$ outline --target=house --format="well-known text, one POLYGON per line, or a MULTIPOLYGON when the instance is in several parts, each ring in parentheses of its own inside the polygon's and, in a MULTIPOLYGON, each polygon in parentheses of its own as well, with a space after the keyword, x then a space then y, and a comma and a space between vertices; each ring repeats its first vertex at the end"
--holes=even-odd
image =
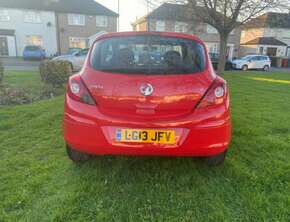
POLYGON ((48 57, 57 53, 65 53, 70 48, 84 48, 88 46, 89 42, 88 38, 98 32, 105 31, 109 32, 117 30, 117 21, 118 15, 114 12, 101 5, 93 0, 5 0, 0 0, 0 56, 22 56, 23 49, 27 45, 40 45, 46 50, 48 57))
POLYGON ((269 12, 251 20, 242 27, 241 38, 241 55, 252 54, 259 54, 280 57, 284 57, 286 56, 290 58, 290 14, 273 12, 269 12))
POLYGON ((43 47, 46 51, 48 55, 54 55, 57 51, 57 38, 56 34, 57 30, 55 13, 50 9, 45 8, 41 4, 37 4, 35 0, 34 1, 30 0, 9 0, 11 1, 4 0, 0 0, 0 56, 21 56, 25 46, 28 45, 39 45, 43 47))
POLYGON ((84 48, 89 46, 89 38, 97 33, 104 31, 107 32, 113 32, 117 31, 117 24, 118 14, 110 10, 98 3, 93 0, 53 0, 58 2, 54 4, 54 10, 56 14, 58 30, 58 39, 59 49, 61 53, 65 53, 69 48, 84 48))
MULTIPOLYGON (((190 34, 194 34, 204 41, 208 49, 209 53, 214 54, 219 54, 219 33, 215 28, 208 24, 197 22, 195 22, 191 19, 189 19, 187 5, 165 3, 147 15, 141 18, 136 20, 132 25, 134 31, 156 31, 181 32, 190 34)), ((227 51, 228 59, 232 59, 232 58, 237 56, 238 54, 240 42, 240 29, 236 29, 229 35, 228 46, 227 51)))

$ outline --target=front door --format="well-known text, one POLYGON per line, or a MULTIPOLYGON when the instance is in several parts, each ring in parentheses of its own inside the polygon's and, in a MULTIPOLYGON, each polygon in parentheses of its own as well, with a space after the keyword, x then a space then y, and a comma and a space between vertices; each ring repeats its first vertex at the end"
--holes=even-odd
POLYGON ((8 46, 7 37, 0 36, 0 56, 8 56, 9 54, 8 50, 8 46))
POLYGON ((248 68, 251 69, 259 69, 260 63, 259 65, 260 60, 259 62, 259 57, 257 56, 252 57, 249 61, 248 68))
POLYGON ((276 56, 277 54, 277 48, 272 47, 268 47, 267 50, 267 55, 270 56, 276 56))
POLYGON ((234 47, 230 45, 228 45, 227 48, 227 53, 226 51, 227 55, 227 59, 229 60, 232 60, 233 56, 234 47))

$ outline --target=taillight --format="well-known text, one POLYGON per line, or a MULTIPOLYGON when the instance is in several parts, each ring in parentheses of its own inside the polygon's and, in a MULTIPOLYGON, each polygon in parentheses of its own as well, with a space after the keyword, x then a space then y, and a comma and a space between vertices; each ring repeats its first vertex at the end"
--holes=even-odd
POLYGON ((87 104, 92 105, 96 105, 95 101, 94 100, 89 92, 87 88, 83 82, 80 75, 75 75, 71 77, 70 78, 68 83, 67 92, 69 96, 69 97, 77 101, 87 104))
POLYGON ((226 83, 222 78, 218 77, 214 80, 214 81, 212 85, 200 102, 197 106, 197 108, 203 108, 212 106, 217 105, 223 104, 225 101, 227 97, 227 87, 226 83))

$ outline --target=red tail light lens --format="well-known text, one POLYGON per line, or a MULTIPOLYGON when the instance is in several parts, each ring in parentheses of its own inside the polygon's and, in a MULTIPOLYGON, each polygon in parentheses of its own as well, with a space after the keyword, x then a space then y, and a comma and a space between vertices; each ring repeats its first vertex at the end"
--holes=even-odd
POLYGON ((223 104, 225 101, 227 97, 228 92, 226 83, 222 78, 218 77, 217 77, 212 85, 206 94, 202 99, 198 105, 197 108, 203 108, 211 106, 223 104))
POLYGON ((90 105, 96 105, 95 101, 94 100, 89 92, 87 88, 83 82, 80 75, 75 75, 70 78, 68 83, 67 92, 70 97, 71 98, 77 101, 90 105))

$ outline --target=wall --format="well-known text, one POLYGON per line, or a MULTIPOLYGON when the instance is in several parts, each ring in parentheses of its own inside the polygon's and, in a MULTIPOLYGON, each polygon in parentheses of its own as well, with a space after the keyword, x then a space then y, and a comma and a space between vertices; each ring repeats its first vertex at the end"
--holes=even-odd
MULTIPOLYGON (((215 43, 219 44, 220 40, 219 35, 218 33, 208 33, 207 30, 207 24, 199 23, 196 24, 188 23, 188 34, 193 34, 200 38, 201 39, 206 43, 211 44, 215 43)), ((238 29, 235 29, 233 34, 230 34, 228 41, 228 44, 232 47, 233 47, 231 55, 234 57, 238 56, 238 54, 240 46, 240 40, 241 32, 240 28, 236 28, 238 29)), ((165 31, 172 32, 176 31, 175 30, 175 21, 171 21, 167 20, 166 22, 165 20, 165 31)), ((151 19, 150 20, 150 30, 155 32, 156 28, 156 24, 157 20, 151 19)))
POLYGON ((86 15, 85 18, 86 21, 85 26, 79 26, 69 25, 68 22, 68 15, 66 14, 57 14, 58 23, 59 31, 59 44, 61 53, 64 53, 68 51, 69 47, 69 38, 71 37, 75 37, 88 38, 93 35, 101 31, 112 32, 116 32, 117 30, 117 17, 108 17, 108 26, 106 27, 97 27, 96 24, 96 16, 86 15))
POLYGON ((255 28, 253 29, 246 29, 242 30, 241 35, 241 41, 239 42, 244 43, 245 43, 252 40, 257 38, 265 36, 264 35, 264 28, 255 28))
POLYGON ((290 29, 274 28, 257 28, 253 29, 247 29, 242 31, 241 38, 241 43, 245 43, 251 40, 261 37, 272 37, 277 39, 285 43, 290 46, 290 29))
POLYGON ((264 31, 264 37, 273 37, 285 43, 289 46, 290 46, 290 29, 286 29, 276 28, 275 29, 271 28, 265 28, 264 31))
POLYGON ((25 40, 27 35, 38 35, 42 36, 43 40, 43 47, 46 51, 48 55, 54 55, 57 51, 56 27, 55 15, 54 12, 41 11, 41 23, 37 24, 31 23, 24 23, 24 16, 25 10, 17 9, 7 9, 10 16, 10 22, 0 22, 1 29, 6 29, 15 30, 16 42, 17 52, 17 56, 21 56, 25 46, 25 40), (51 26, 46 25, 51 22, 51 26))
POLYGON ((260 47, 262 47, 264 48, 263 53, 265 56, 267 53, 267 48, 277 48, 277 57, 282 57, 286 56, 286 52, 287 48, 286 46, 282 46, 266 45, 245 45, 241 46, 240 56, 244 56, 250 54, 260 54, 260 47))

